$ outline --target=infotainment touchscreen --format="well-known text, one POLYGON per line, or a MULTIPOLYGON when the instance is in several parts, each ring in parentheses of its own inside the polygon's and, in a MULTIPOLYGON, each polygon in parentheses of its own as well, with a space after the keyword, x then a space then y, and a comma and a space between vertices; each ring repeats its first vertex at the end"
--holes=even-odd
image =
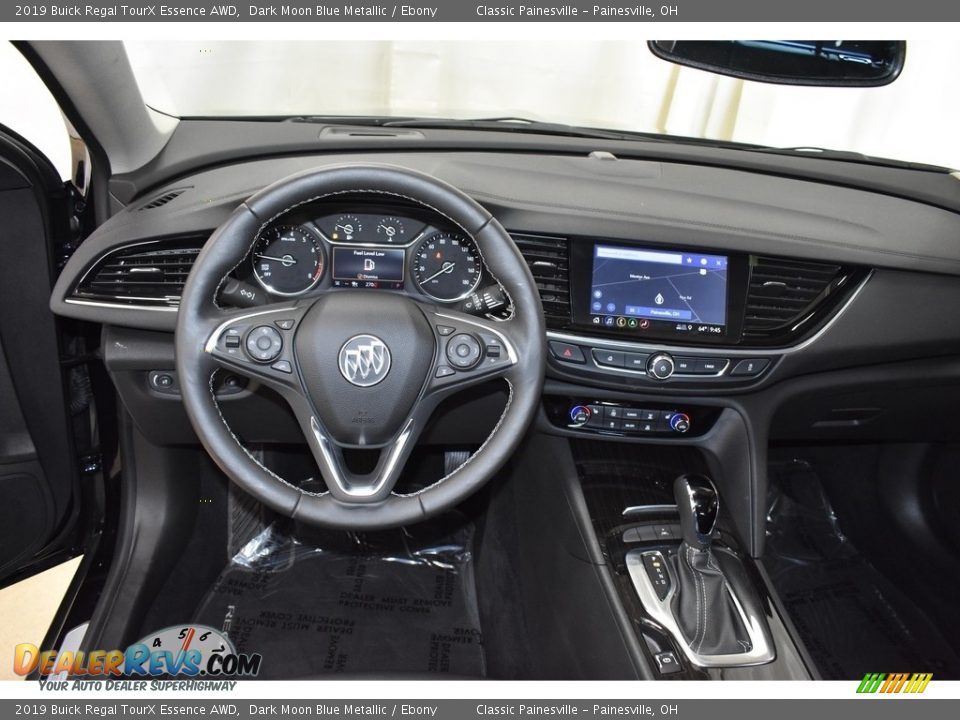
POLYGON ((596 243, 594 247, 589 303, 591 324, 612 328, 667 331, 671 333, 721 337, 726 332, 728 296, 728 256, 634 247, 618 246, 596 243))
POLYGON ((399 248, 353 247, 333 247, 332 277, 334 287, 376 288, 401 289, 404 283, 404 250, 399 248))

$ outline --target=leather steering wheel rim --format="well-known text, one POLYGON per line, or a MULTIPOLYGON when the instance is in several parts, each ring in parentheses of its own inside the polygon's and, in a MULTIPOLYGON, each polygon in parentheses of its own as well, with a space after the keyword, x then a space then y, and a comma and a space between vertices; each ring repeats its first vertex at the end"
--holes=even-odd
MULTIPOLYGON (((351 164, 306 171, 278 181, 244 201, 212 235, 197 258, 182 293, 176 327, 176 364, 183 402, 192 425, 203 446, 222 471, 242 489, 278 513, 315 526, 361 530, 381 529, 415 523, 456 505, 487 482, 515 452, 539 406, 545 366, 545 329, 539 294, 526 262, 500 223, 470 197, 445 182, 424 173, 389 165, 351 164), (488 272, 500 282, 513 306, 513 315, 506 321, 475 318, 378 290, 329 290, 317 297, 270 305, 254 312, 220 309, 215 296, 230 273, 246 258, 263 229, 292 209, 326 198, 360 194, 411 201, 442 215, 474 240, 488 272), (423 384, 405 421, 383 444, 377 482, 350 483, 337 453, 355 441, 365 442, 362 433, 346 441, 334 437, 341 424, 319 398, 342 391, 361 404, 367 402, 360 389, 335 387, 337 380, 323 369, 330 359, 312 355, 343 341, 341 336, 326 338, 325 322, 346 312, 348 298, 368 309, 350 319, 355 335, 389 335, 390 329, 371 315, 387 315, 395 309, 422 340, 444 322, 484 342, 503 345, 503 355, 485 358, 477 369, 441 380, 434 377, 444 360, 444 336, 436 333, 430 361, 422 346, 394 338, 395 367, 387 370, 399 377, 418 378, 426 367, 423 384), (261 465, 226 424, 214 392, 213 377, 219 367, 250 376, 278 389, 294 410, 328 491, 308 492, 261 465), (427 419, 439 400, 467 386, 499 377, 509 384, 509 400, 498 423, 479 449, 461 467, 418 492, 407 494, 392 492, 400 471, 427 419), (225 335, 249 331, 249 327, 287 314, 298 319, 294 330, 282 333, 284 352, 294 359, 295 371, 288 377, 225 349, 225 335), (323 300, 345 292, 362 293, 323 300)), ((343 335, 348 330, 338 319, 330 333, 343 335)), ((406 398, 396 401, 399 416, 406 398)))

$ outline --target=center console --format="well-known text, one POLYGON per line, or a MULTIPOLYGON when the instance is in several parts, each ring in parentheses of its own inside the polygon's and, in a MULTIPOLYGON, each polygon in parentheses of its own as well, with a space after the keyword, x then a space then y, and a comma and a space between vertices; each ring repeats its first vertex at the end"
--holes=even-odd
POLYGON ((744 679, 806 677, 805 662, 760 570, 743 547, 725 499, 708 477, 712 463, 698 448, 680 445, 629 445, 572 438, 569 445, 576 467, 579 487, 605 564, 610 570, 616 595, 632 622, 632 628, 659 679, 735 678, 744 679))
POLYGON ((538 285, 546 317, 549 357, 540 429, 562 458, 569 449, 578 479, 566 487, 571 508, 586 506, 577 516, 578 530, 592 547, 590 560, 609 578, 608 599, 624 611, 623 632, 636 638, 638 650, 655 677, 666 679, 758 678, 808 678, 814 672, 755 557, 762 551, 765 482, 762 477, 762 459, 745 402, 737 397, 776 380, 779 366, 790 371, 790 354, 800 352, 827 327, 868 279, 869 269, 707 248, 588 237, 553 238, 514 234, 538 285), (699 498, 691 505, 677 501, 689 496, 699 498))

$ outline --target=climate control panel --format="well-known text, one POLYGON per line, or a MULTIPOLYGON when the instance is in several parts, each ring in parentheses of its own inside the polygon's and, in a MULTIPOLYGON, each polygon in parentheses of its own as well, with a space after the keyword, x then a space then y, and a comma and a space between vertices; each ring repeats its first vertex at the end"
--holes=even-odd
POLYGON ((719 414, 719 408, 666 406, 662 404, 639 404, 601 400, 586 400, 574 398, 549 397, 544 400, 547 414, 553 425, 570 430, 629 436, 679 437, 687 435, 696 436, 706 432, 719 414))

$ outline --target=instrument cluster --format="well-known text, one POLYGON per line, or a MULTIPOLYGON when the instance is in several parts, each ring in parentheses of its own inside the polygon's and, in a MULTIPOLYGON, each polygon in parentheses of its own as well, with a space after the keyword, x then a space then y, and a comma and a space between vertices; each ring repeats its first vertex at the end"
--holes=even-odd
POLYGON ((247 264, 236 270, 237 280, 257 286, 271 295, 281 297, 298 297, 331 288, 350 288, 398 291, 480 314, 507 310, 505 297, 497 281, 486 271, 474 240, 459 229, 434 216, 415 208, 362 207, 321 207, 288 215, 265 228, 256 239, 247 264))

